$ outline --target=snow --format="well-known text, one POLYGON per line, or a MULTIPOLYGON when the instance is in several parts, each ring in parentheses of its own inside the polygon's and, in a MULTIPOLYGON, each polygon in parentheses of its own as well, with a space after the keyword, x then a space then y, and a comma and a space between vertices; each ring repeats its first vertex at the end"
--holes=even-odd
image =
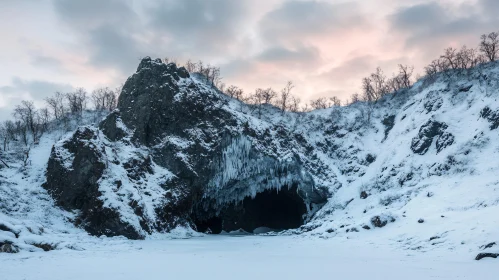
POLYGON ((390 247, 378 240, 347 240, 343 238, 335 240, 328 240, 294 237, 230 236, 221 235, 187 239, 133 241, 121 240, 110 240, 95 244, 83 251, 68 250, 0 255, 0 263, 3 280, 57 280, 118 279, 122 280, 151 279, 237 279, 241 280, 268 279, 381 279, 385 280, 458 279, 496 279, 499 267, 494 259, 485 259, 479 262, 470 261, 471 256, 446 251, 432 252, 422 255, 390 247))
MULTIPOLYGON (((56 207, 52 198, 41 186, 52 146, 63 160, 67 169, 71 168, 72 155, 61 146, 73 133, 60 129, 43 136, 39 144, 31 149, 28 168, 22 168, 19 162, 8 162, 13 167, 0 169, 0 223, 21 234, 19 238, 7 231, 0 231, 0 241, 15 242, 22 251, 16 255, 0 254, 0 279, 134 279, 168 277, 186 279, 200 278, 235 279, 307 279, 317 277, 348 279, 491 279, 499 272, 498 260, 486 259, 476 263, 473 259, 480 252, 499 252, 498 245, 486 250, 480 249, 483 245, 499 241, 499 163, 498 130, 491 130, 489 121, 480 117, 481 110, 488 105, 494 111, 499 109, 497 97, 499 64, 486 66, 469 77, 440 78, 429 84, 420 81, 412 89, 395 97, 390 95, 376 104, 369 122, 365 121, 369 107, 363 103, 305 113, 282 113, 271 106, 264 106, 259 115, 249 107, 235 100, 219 106, 234 116, 239 125, 247 123, 259 136, 269 129, 270 142, 264 145, 255 138, 236 137, 226 146, 218 163, 222 172, 215 177, 207 193, 216 193, 219 204, 241 199, 268 188, 278 188, 294 180, 311 177, 315 186, 325 187, 331 193, 327 202, 300 230, 287 230, 278 236, 264 229, 257 229, 266 236, 229 235, 205 236, 184 228, 177 228, 167 234, 155 233, 146 236, 146 241, 131 241, 121 238, 93 238, 70 222, 76 214, 56 207), (436 138, 424 156, 411 152, 411 145, 421 126, 431 120, 447 124, 445 139, 454 139, 452 144, 437 153, 436 138), (304 178, 287 177, 279 182, 272 174, 283 162, 290 165, 296 156, 305 167, 293 175, 304 178), (300 135, 313 150, 310 154, 291 137, 289 147, 279 142, 275 136, 280 125, 294 136, 300 135), (395 124, 386 137, 382 119, 394 115, 395 124), (56 250, 47 253, 32 245, 43 243, 55 245, 56 250), (374 228, 371 219, 376 216, 388 223, 382 228, 374 228), (274 162, 263 157, 251 158, 253 150, 269 156, 274 162), (237 185, 237 180, 255 180, 249 189, 246 184, 237 185), (486 84, 478 75, 481 70, 490 78, 486 84), (375 157, 374 163, 366 163, 367 154, 375 157), (459 92, 460 87, 470 86, 469 92, 459 92), (368 198, 360 199, 361 190, 369 194, 368 198), (269 185, 259 184, 265 179, 269 185)), ((99 140, 92 144, 105 149, 108 168, 99 186, 105 205, 119 210, 122 218, 139 229, 139 220, 130 206, 128 198, 138 201, 148 220, 155 221, 155 212, 166 192, 161 186, 176 175, 152 162, 153 174, 147 174, 135 181, 129 178, 124 167, 115 163, 150 157, 151 150, 109 141, 99 132, 99 140), (117 179, 124 184, 118 191, 115 185, 117 179)), ((170 144, 178 157, 190 167, 190 155, 182 151, 192 146, 195 140, 202 139, 203 130, 194 127, 185 131, 192 140, 169 134, 157 148, 170 144)), ((214 89, 195 78, 180 80, 181 92, 174 97, 177 101, 192 93, 184 89, 195 82, 205 94, 215 95, 214 89)), ((81 124, 89 124, 99 116, 85 116, 81 124)), ((118 126, 126 132, 130 132, 119 119, 118 126)))

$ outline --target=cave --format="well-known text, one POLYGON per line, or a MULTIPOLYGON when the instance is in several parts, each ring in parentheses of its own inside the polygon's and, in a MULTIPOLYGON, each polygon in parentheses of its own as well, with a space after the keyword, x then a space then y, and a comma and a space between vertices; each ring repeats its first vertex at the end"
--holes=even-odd
POLYGON ((254 198, 248 196, 241 202, 229 204, 220 210, 218 215, 203 219, 194 219, 198 231, 203 232, 209 232, 215 234, 221 233, 222 231, 229 232, 241 229, 249 233, 253 233, 256 228, 268 228, 277 231, 296 228, 300 227, 304 221, 304 217, 307 212, 306 206, 302 198, 298 195, 296 187, 291 188, 283 187, 279 190, 275 189, 269 189, 257 194, 254 198))

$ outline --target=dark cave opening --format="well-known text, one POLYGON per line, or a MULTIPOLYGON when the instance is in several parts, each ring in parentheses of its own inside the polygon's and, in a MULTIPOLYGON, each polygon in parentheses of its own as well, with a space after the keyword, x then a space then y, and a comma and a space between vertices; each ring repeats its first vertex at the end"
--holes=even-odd
POLYGON ((207 232, 210 228, 209 232, 217 234, 223 231, 229 232, 241 229, 252 234, 255 229, 265 227, 277 231, 296 228, 300 227, 304 221, 304 216, 307 212, 306 206, 303 200, 298 194, 295 187, 290 189, 284 187, 279 190, 274 189, 265 191, 257 194, 254 198, 246 197, 242 202, 231 204, 222 209, 219 215, 217 216, 202 220, 195 220, 198 231, 203 232, 207 232))

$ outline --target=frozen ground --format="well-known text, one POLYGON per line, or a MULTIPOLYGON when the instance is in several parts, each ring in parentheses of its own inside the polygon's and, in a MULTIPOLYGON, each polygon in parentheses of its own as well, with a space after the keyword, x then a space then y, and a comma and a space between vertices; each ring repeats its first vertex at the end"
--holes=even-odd
POLYGON ((497 279, 499 268, 496 260, 486 259, 479 262, 471 260, 474 256, 463 251, 436 250, 423 254, 397 249, 387 244, 370 242, 364 239, 345 242, 345 238, 325 239, 297 237, 246 236, 240 237, 214 235, 187 239, 133 241, 117 239, 106 239, 83 251, 65 250, 46 252, 22 252, 18 254, 0 254, 0 278, 4 280, 59 280, 142 279, 306 279, 408 279, 497 279))

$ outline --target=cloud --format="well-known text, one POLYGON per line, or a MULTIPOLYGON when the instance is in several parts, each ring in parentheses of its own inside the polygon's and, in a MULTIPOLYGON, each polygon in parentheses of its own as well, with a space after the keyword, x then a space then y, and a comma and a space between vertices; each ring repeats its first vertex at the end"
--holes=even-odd
POLYGON ((72 31, 78 36, 80 47, 83 47, 87 52, 87 63, 91 66, 97 68, 107 68, 114 69, 124 74, 129 74, 133 72, 139 58, 146 55, 145 49, 141 44, 137 37, 141 28, 141 21, 137 13, 128 5, 129 1, 109 0, 54 0, 54 9, 59 19, 72 31))
POLYGON ((246 17, 245 1, 221 0, 193 0, 173 1, 157 1, 148 8, 148 27, 155 30, 157 36, 162 36, 169 39, 172 51, 180 54, 188 52, 192 54, 202 55, 211 54, 221 55, 226 53, 229 47, 237 42, 243 30, 242 24, 246 17))
POLYGON ((499 24, 497 13, 489 11, 490 10, 499 12, 499 5, 497 1, 485 0, 479 0, 473 5, 467 2, 452 6, 443 4, 436 1, 409 6, 405 6, 400 8, 394 13, 388 17, 392 30, 405 37, 405 43, 407 48, 419 48, 431 45, 436 45, 451 44, 458 41, 460 45, 468 43, 477 44, 479 36, 483 33, 494 31, 489 29, 499 24), (492 17, 486 15, 494 13, 492 17))
POLYGON ((112 0, 54 0, 53 3, 55 11, 60 18, 66 23, 77 29, 84 31, 90 30, 100 26, 109 24, 119 26, 129 27, 136 23, 137 15, 128 4, 130 1, 112 0))
POLYGON ((227 55, 230 48, 239 43, 241 35, 241 25, 245 17, 244 1, 220 0, 153 0, 136 2, 116 0, 54 0, 54 9, 59 19, 63 23, 78 36, 79 42, 86 51, 89 65, 96 68, 106 67, 117 70, 126 76, 132 73, 136 66, 138 59, 145 56, 174 57, 181 59, 192 58, 196 59, 217 56, 227 55))
POLYGON ((265 50, 261 53, 256 56, 255 59, 260 62, 271 63, 279 65, 283 67, 287 66, 308 67, 315 67, 321 61, 320 54, 319 50, 313 47, 308 47, 288 48, 280 46, 276 46, 265 50))
POLYGON ((446 23, 450 19, 446 19, 446 12, 437 2, 426 3, 412 6, 400 8, 396 13, 391 16, 391 23, 394 29, 396 29, 407 32, 426 32, 431 31, 432 27, 439 26, 446 23))
POLYGON ((369 55, 363 55, 350 59, 322 74, 321 75, 322 78, 326 78, 333 79, 341 83, 347 83, 353 79, 361 80, 358 78, 372 71, 376 68, 378 62, 376 57, 369 55))
POLYGON ((360 9, 356 3, 351 3, 332 4, 327 2, 311 1, 288 1, 283 3, 280 7, 267 13, 261 20, 259 24, 260 31, 266 40, 272 42, 303 42, 304 38, 309 38, 316 35, 325 36, 331 36, 337 32, 344 33, 350 30, 364 27, 367 21, 365 17, 361 14, 360 9))
POLYGON ((481 11, 482 15, 487 16, 489 21, 498 21, 497 16, 499 13, 499 1, 495 0, 478 0, 477 6, 479 6, 481 11))
POLYGON ((146 51, 142 51, 138 43, 127 33, 116 29, 110 25, 104 25, 89 32, 88 35, 87 40, 89 47, 92 51, 89 57, 89 62, 96 67, 115 67, 119 69, 124 73, 130 74, 137 67, 139 59, 147 55, 146 51))
POLYGON ((37 54, 36 54, 31 57, 31 64, 36 67, 39 67, 47 69, 52 69, 59 72, 66 71, 66 69, 64 69, 63 62, 60 60, 54 57, 37 54))
POLYGON ((0 59, 5 69, 0 76, 0 84, 10 84, 0 88, 0 109, 24 99, 42 100, 46 94, 66 83, 93 88, 97 86, 112 86, 122 83, 136 69, 140 57, 146 56, 175 58, 180 62, 190 59, 220 66, 225 83, 244 87, 247 92, 257 87, 281 87, 288 79, 296 83, 296 92, 304 100, 318 94, 336 94, 344 98, 359 89, 361 78, 380 66, 390 75, 399 63, 414 65, 417 72, 421 72, 425 64, 440 55, 444 48, 450 46, 459 47, 464 44, 473 47, 477 46, 480 34, 496 30, 499 25, 499 0, 374 0, 370 1, 350 0, 74 0, 13 1, 7 0, 7 9, 0 9, 1 16, 15 28, 0 28, 1 35, 6 39, 1 48, 7 55, 0 59))

